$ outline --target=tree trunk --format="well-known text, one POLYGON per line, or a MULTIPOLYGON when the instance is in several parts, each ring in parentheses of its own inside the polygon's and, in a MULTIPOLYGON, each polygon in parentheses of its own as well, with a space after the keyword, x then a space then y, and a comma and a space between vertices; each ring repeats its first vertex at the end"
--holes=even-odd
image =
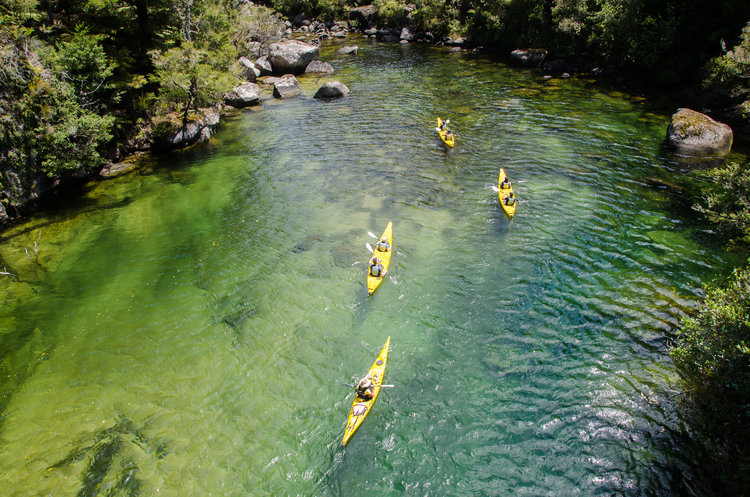
POLYGON ((545 45, 549 48, 552 41, 552 12, 554 0, 543 0, 542 23, 542 34, 545 45))

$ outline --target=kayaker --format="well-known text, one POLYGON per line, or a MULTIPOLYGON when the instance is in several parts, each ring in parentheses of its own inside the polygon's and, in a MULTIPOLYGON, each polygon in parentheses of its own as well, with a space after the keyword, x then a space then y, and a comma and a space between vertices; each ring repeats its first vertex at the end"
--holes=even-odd
POLYGON ((382 238, 376 245, 378 251, 383 252, 387 252, 390 248, 389 244, 387 240, 388 239, 382 238))
POLYGON ((368 378, 370 377, 366 377, 361 380, 357 386, 356 391, 357 395, 365 401, 368 401, 372 399, 374 395, 374 386, 373 382, 368 378))
POLYGON ((383 267, 378 258, 374 256, 370 264, 369 271, 370 275, 374 277, 383 277, 383 267))
POLYGON ((515 198, 513 192, 511 192, 503 197, 503 201, 505 205, 514 205, 515 203, 515 198))
POLYGON ((450 119, 445 120, 447 121, 442 121, 441 124, 440 129, 441 131, 445 131, 448 130, 448 125, 450 121, 450 119))
POLYGON ((508 178, 507 175, 500 184, 500 188, 503 189, 509 189, 511 185, 511 183, 508 178))

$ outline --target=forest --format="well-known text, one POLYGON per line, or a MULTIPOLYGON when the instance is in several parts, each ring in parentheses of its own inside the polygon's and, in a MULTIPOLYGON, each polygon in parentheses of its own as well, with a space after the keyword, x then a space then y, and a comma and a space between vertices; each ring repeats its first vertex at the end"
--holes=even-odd
MULTIPOLYGON (((239 56, 255 56, 285 30, 284 20, 300 15, 323 20, 347 20, 349 9, 363 4, 338 0, 276 0, 258 3, 221 0, 0 0, 0 202, 12 218, 21 213, 29 201, 64 183, 91 176, 105 165, 138 150, 146 150, 166 123, 185 121, 200 108, 217 105, 237 81, 235 64, 239 56)), ((418 0, 409 4, 393 0, 375 0, 379 26, 410 26, 434 35, 467 38, 473 45, 503 57, 515 48, 540 47, 562 57, 602 66, 643 87, 686 94, 745 133, 750 119, 750 3, 746 0, 684 0, 418 0)), ((750 487, 748 442, 750 435, 750 275, 747 269, 738 268, 726 281, 707 285, 705 303, 676 330, 672 353, 691 397, 705 415, 702 419, 716 459, 721 487, 742 495, 750 487)), ((714 190, 696 202, 697 208, 728 242, 745 248, 750 240, 750 175, 745 164, 729 164, 710 173, 714 190)))

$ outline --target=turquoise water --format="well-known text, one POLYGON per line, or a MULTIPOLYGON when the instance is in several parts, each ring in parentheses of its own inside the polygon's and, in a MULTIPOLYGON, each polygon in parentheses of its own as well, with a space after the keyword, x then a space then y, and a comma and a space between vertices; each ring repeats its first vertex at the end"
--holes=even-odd
POLYGON ((690 430, 677 408, 679 384, 664 336, 698 299, 702 283, 725 273, 738 257, 724 251, 681 198, 648 186, 651 177, 678 183, 693 182, 693 173, 666 155, 661 145, 670 115, 642 98, 612 91, 585 80, 544 80, 536 73, 508 68, 482 56, 413 45, 384 45, 361 40, 360 56, 336 56, 332 44, 322 49, 352 93, 341 101, 319 102, 310 97, 325 78, 301 77, 305 97, 281 102, 268 99, 261 107, 231 115, 210 144, 148 161, 134 174, 89 185, 74 206, 37 216, 1 234, 0 265, 20 278, 0 280, 3 310, 0 314, 0 484, 9 495, 251 495, 255 496, 450 495, 692 495, 701 487, 693 472, 700 462, 687 440, 690 430), (347 386, 367 370, 388 336, 392 337, 386 381, 396 386, 382 391, 374 409, 345 450, 338 447, 352 396, 347 386), (393 220, 395 250, 389 277, 371 298, 364 288, 369 232, 378 234, 393 220), (501 166, 511 176, 519 201, 515 219, 507 220, 492 189, 501 166), (436 116, 449 117, 457 136, 456 149, 447 152, 433 131, 436 116))

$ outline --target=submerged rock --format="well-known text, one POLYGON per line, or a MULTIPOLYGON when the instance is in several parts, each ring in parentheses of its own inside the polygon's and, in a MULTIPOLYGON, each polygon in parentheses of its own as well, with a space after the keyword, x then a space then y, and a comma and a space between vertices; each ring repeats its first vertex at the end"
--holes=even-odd
POLYGON ((104 167, 100 172, 100 176, 106 178, 110 178, 124 174, 128 172, 137 167, 137 163, 111 163, 104 167))
POLYGON ((314 96, 314 98, 319 99, 328 99, 339 98, 345 96, 351 92, 348 87, 342 83, 338 81, 332 81, 334 82, 329 82, 320 87, 314 96))
POLYGON ((728 125, 716 121, 704 114, 685 108, 680 108, 673 116, 667 130, 666 143, 679 154, 689 156, 724 156, 730 152, 733 140, 733 131, 728 125))
POLYGON ((346 46, 337 50, 338 55, 339 54, 346 55, 357 55, 358 53, 359 47, 357 46, 346 46))
POLYGON ((685 190, 683 186, 664 180, 660 178, 652 177, 645 177, 644 180, 646 184, 652 188, 664 191, 675 194, 680 195, 684 194, 685 190))

